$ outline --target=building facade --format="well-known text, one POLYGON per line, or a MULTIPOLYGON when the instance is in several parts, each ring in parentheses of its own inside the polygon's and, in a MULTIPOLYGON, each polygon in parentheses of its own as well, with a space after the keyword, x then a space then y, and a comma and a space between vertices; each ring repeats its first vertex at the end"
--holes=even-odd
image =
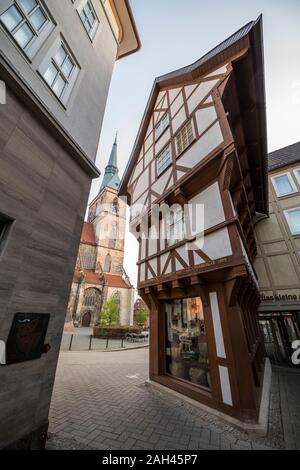
POLYGON ((257 314, 260 296, 253 264, 257 251, 254 233, 254 223, 257 213, 268 215, 266 130, 263 55, 262 22, 261 17, 255 22, 250 23, 200 59, 194 64, 156 79, 148 102, 131 157, 121 184, 119 194, 126 195, 131 206, 131 227, 140 242, 138 269, 138 283, 139 293, 150 309, 150 380, 188 396, 222 412, 244 421, 257 421, 264 374, 265 352, 257 314))
POLYGON ((126 219, 126 204, 118 196, 119 179, 117 161, 117 141, 115 140, 99 193, 90 204, 89 209, 88 222, 84 223, 68 307, 67 320, 65 327, 68 331, 73 324, 84 327, 92 326, 101 321, 101 309, 103 305, 110 297, 114 296, 119 305, 120 325, 133 325, 134 289, 123 267, 124 259, 124 246, 126 219))
POLYGON ((94 164, 108 91, 115 60, 138 49, 139 43, 128 1, 123 0, 107 1, 81 0, 2 0, 0 4, 0 83, 1 93, 0 116, 0 265, 0 330, 1 358, 0 375, 0 448, 39 448, 44 446, 48 425, 48 414, 65 315, 91 181, 100 174, 94 164))
POLYGON ((264 332, 266 349, 270 359, 277 363, 293 365, 291 359, 294 351, 292 347, 293 342, 300 339, 300 142, 286 147, 269 154, 269 189, 270 201, 269 218, 263 218, 257 222, 255 228, 258 250, 258 255, 255 261, 255 266, 258 276, 261 295, 261 303, 259 309, 260 323, 264 332))

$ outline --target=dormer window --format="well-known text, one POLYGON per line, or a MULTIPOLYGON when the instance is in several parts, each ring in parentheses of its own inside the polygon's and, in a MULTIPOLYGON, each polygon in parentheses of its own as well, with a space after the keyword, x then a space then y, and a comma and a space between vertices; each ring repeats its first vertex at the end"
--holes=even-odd
POLYGON ((169 118, 168 113, 166 113, 155 127, 155 140, 158 140, 159 138, 163 133, 169 126, 169 118))

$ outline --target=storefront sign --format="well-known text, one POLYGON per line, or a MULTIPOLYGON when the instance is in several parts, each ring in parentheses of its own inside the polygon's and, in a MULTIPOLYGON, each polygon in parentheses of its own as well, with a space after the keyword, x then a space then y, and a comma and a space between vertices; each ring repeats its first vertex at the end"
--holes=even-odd
POLYGON ((300 294, 282 294, 270 295, 266 295, 262 293, 260 296, 262 302, 266 302, 270 301, 274 302, 278 301, 282 302, 287 301, 300 301, 300 294))

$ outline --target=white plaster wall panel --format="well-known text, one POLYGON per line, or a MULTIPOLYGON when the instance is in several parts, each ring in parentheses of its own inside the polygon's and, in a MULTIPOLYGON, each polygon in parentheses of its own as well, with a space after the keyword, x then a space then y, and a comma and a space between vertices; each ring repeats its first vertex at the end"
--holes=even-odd
POLYGON ((154 157, 153 151, 154 147, 152 145, 149 150, 146 153, 144 159, 144 165, 145 167, 148 166, 148 165, 154 157))
POLYGON ((223 74, 227 73, 227 64, 223 66, 207 75, 206 76, 205 78, 211 77, 211 76, 223 74))
POLYGON ((178 180, 183 177, 186 173, 178 170, 177 173, 177 180, 178 180))
POLYGON ((171 105, 170 108, 172 118, 173 117, 183 105, 184 103, 182 91, 171 105))
POLYGON ((231 205, 234 216, 236 216, 236 212, 233 202, 232 197, 230 192, 228 192, 229 196, 229 198, 231 205))
POLYGON ((218 183, 216 182, 210 186, 190 200, 189 199, 189 204, 194 205, 200 204, 204 206, 204 228, 205 230, 225 221, 225 216, 221 196, 218 183))
POLYGON ((205 263, 204 262, 203 258, 201 258, 196 252, 193 253, 194 257, 194 264, 196 265, 205 263))
POLYGON ((140 266, 140 282, 146 281, 145 280, 145 270, 146 264, 144 263, 143 262, 140 266))
POLYGON ((213 122, 217 120, 217 114, 214 106, 212 107, 204 108, 197 110, 196 115, 196 120, 199 134, 201 135, 213 122))
POLYGON ((157 107, 165 96, 166 94, 166 92, 164 91, 163 91, 159 92, 156 102, 155 107, 156 109, 157 107))
POLYGON ((185 88, 185 92, 187 99, 190 96, 198 85, 198 83, 195 84, 186 86, 185 88))
POLYGON ((209 293, 211 309, 213 324, 214 334, 217 353, 217 357, 226 359, 225 347, 222 326, 220 316, 219 306, 218 302, 217 293, 215 292, 211 292, 209 293))
POLYGON ((162 273, 165 267, 169 254, 170 253, 165 253, 160 257, 161 273, 162 273))
POLYGON ((168 90, 169 94, 169 98, 171 104, 175 99, 181 90, 181 88, 174 88, 176 89, 172 89, 168 90))
POLYGON ((170 260, 167 268, 165 274, 170 274, 172 271, 172 264, 171 260, 170 260))
POLYGON ((213 100, 211 96, 211 95, 202 103, 205 104, 213 104, 213 100))
POLYGON ((156 182, 152 185, 152 190, 156 192, 161 195, 163 192, 165 188, 169 178, 172 171, 172 168, 169 168, 163 175, 158 178, 156 182))
POLYGON ((152 146, 154 142, 153 141, 153 133, 151 133, 146 139, 144 145, 145 152, 147 152, 147 150, 152 146))
POLYGON ((142 161, 138 162, 135 168, 133 175, 133 180, 134 182, 136 178, 140 175, 143 170, 143 161, 141 160, 142 161))
POLYGON ((185 245, 180 247, 176 250, 179 255, 187 264, 188 266, 189 264, 189 256, 188 252, 187 245, 185 245))
POLYGON ((151 131, 152 133, 153 129, 153 120, 152 117, 150 120, 150 124, 149 125, 146 133, 146 137, 148 137, 151 131))
POLYGON ((176 271, 181 271, 179 270, 185 269, 185 268, 180 261, 176 258, 175 259, 175 265, 176 271))
POLYGON ((156 160, 153 160, 152 164, 151 162, 151 184, 153 184, 155 182, 156 178, 156 167, 155 169, 156 164, 156 160))
POLYGON ((157 253, 157 241, 158 235, 156 232, 156 227, 154 226, 152 226, 149 231, 148 250, 148 257, 157 253))
POLYGON ((157 156, 160 151, 164 148, 169 140, 170 140, 171 136, 170 128, 168 128, 162 135, 156 143, 155 146, 155 155, 157 156))
POLYGON ((190 97, 187 102, 188 104, 188 108, 190 113, 192 113, 195 109, 210 91, 215 85, 218 81, 219 80, 212 80, 205 82, 201 83, 197 89, 195 91, 190 97))
POLYGON ((185 107, 182 107, 182 108, 172 120, 172 126, 174 135, 182 124, 186 121, 187 117, 185 107))
POLYGON ((165 189, 165 191, 172 187, 174 184, 174 180, 173 175, 170 179, 170 180, 165 189))
POLYGON ((140 176, 137 181, 135 188, 133 192, 133 202, 135 202, 149 186, 149 168, 148 166, 140 176))
POLYGON ((193 167, 209 154, 220 145, 224 141, 223 137, 219 123, 218 121, 214 126, 205 133, 195 144, 191 146, 189 150, 185 152, 185 154, 177 160, 177 164, 191 168, 193 167))
POLYGON ((220 381, 221 385, 223 403, 228 404, 226 405, 233 406, 231 389, 229 377, 228 368, 223 366, 219 366, 220 381))
POLYGON ((146 256, 146 238, 142 237, 141 240, 141 252, 140 256, 141 258, 139 259, 143 260, 146 256))
POLYGON ((204 240, 204 245, 202 250, 207 256, 213 260, 216 260, 220 258, 232 255, 232 250, 231 246, 230 239, 227 227, 216 231, 208 235, 205 235, 204 240))
POLYGON ((149 263, 155 274, 156 276, 157 274, 157 258, 155 258, 151 260, 150 259, 149 263))
POLYGON ((147 280, 150 280, 154 278, 154 277, 150 269, 147 267, 147 280))
POLYGON ((140 153, 137 161, 139 162, 143 157, 144 153, 143 151, 143 147, 140 153))

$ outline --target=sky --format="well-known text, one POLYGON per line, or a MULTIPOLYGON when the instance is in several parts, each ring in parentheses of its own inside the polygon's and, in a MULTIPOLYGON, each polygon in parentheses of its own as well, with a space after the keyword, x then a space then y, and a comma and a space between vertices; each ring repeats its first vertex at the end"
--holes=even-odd
MULTIPOLYGON (((296 142, 300 141, 300 0, 252 0, 246 3, 239 0, 216 0, 212 1, 200 0, 130 0, 131 5, 142 45, 140 51, 116 62, 107 103, 96 162, 103 176, 115 136, 118 130, 118 161, 120 177, 123 173, 130 156, 137 133, 155 77, 159 76, 194 62, 244 25, 263 14, 268 139, 268 148, 269 152, 296 142)), ((124 267, 135 287, 137 280, 137 242, 127 229, 126 234, 124 267)), ((93 181, 90 197, 90 202, 99 191, 102 178, 93 181)))

